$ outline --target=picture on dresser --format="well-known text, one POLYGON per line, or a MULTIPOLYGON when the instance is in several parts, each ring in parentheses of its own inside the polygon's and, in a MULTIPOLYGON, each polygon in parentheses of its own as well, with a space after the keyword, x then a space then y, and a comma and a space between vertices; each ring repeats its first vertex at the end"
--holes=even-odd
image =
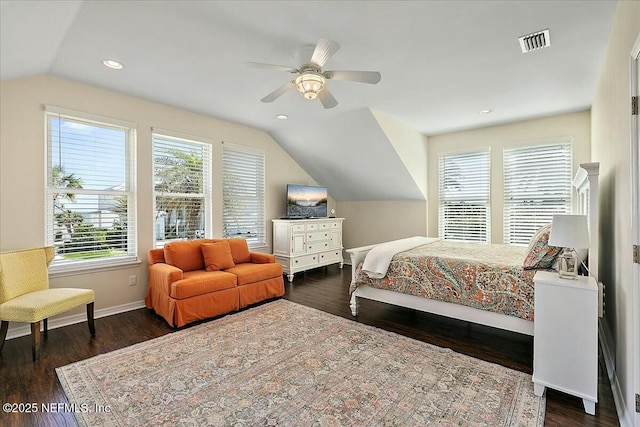
POLYGON ((287 184, 287 195, 286 218, 318 218, 327 217, 327 187, 287 184))

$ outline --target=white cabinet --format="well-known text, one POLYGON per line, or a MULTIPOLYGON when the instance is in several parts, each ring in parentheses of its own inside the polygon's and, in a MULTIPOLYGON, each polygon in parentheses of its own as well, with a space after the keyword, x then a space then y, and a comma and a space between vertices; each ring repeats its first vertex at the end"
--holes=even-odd
POLYGON ((321 219, 307 219, 293 220, 279 219, 273 220, 273 252, 278 263, 282 264, 283 270, 287 275, 289 282, 293 281, 294 273, 322 266, 338 263, 343 267, 342 247, 342 226, 343 218, 323 218, 321 219))
POLYGON ((533 372, 534 394, 542 396, 546 387, 561 391, 582 398, 585 412, 594 415, 598 388, 598 287, 594 278, 579 276, 576 280, 560 279, 556 272, 538 271, 534 278, 535 287, 534 352, 534 367, 533 372))

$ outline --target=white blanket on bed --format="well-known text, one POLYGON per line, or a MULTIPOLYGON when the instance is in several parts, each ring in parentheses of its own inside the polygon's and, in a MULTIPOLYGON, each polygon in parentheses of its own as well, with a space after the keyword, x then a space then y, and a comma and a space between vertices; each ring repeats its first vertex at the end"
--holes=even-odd
POLYGON ((380 244, 371 249, 366 256, 361 270, 371 278, 378 279, 383 278, 386 274, 390 263, 393 256, 397 253, 404 251, 429 243, 436 241, 441 239, 417 236, 406 238, 380 244))

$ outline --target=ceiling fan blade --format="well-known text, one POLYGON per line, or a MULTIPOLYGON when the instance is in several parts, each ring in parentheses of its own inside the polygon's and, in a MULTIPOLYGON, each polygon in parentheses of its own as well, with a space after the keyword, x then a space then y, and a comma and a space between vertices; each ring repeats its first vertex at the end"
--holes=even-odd
POLYGON ((278 65, 262 63, 252 62, 246 62, 245 65, 252 68, 268 69, 293 73, 298 73, 299 71, 298 69, 290 67, 278 65))
POLYGON ((340 46, 336 42, 326 39, 319 39, 311 58, 310 62, 322 68, 329 59, 332 56, 339 50, 340 46))
POLYGON ((326 87, 323 90, 318 93, 318 100, 319 98, 322 104, 325 109, 329 109, 335 107, 338 103, 337 101, 329 91, 326 87))
POLYGON ((286 83, 269 94, 260 100, 264 103, 267 103, 272 102, 276 99, 282 95, 288 90, 295 87, 295 81, 291 81, 286 83))
POLYGON ((381 79, 381 75, 379 72, 367 71, 327 71, 322 74, 328 79, 339 80, 352 81, 373 84, 377 84, 381 79))

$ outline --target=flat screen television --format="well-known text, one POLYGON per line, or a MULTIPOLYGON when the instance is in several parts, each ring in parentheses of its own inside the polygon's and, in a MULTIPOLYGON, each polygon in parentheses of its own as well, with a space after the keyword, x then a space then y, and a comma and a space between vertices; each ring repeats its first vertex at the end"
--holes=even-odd
POLYGON ((286 218, 312 218, 327 217, 327 187, 287 184, 287 199, 286 218))

